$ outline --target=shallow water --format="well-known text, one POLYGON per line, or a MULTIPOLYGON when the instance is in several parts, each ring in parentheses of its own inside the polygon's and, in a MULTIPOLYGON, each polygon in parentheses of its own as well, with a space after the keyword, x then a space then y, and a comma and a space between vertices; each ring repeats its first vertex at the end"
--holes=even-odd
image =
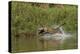
POLYGON ((48 39, 46 40, 41 40, 38 38, 36 37, 38 36, 33 36, 25 38, 27 37, 23 36, 18 37, 20 38, 13 37, 12 44, 12 51, 15 52, 25 52, 34 51, 38 51, 51 50, 62 50, 69 49, 73 49, 77 48, 77 35, 73 35, 75 34, 71 35, 70 33, 65 33, 63 29, 62 31, 63 33, 62 34, 58 33, 54 34, 47 34, 41 37, 42 38, 48 39), (57 40, 59 41, 55 41, 55 39, 57 40), (56 38, 56 36, 57 36, 57 37, 56 38), (62 44, 62 42, 63 42, 63 43, 62 44))
POLYGON ((75 37, 68 39, 64 40, 64 43, 60 45, 61 44, 57 44, 56 46, 55 42, 57 41, 45 41, 45 46, 48 46, 44 48, 42 47, 44 47, 40 40, 35 39, 37 38, 26 39, 24 36, 23 38, 21 37, 20 36, 19 40, 16 41, 15 39, 13 42, 14 44, 12 46, 13 49, 11 50, 14 52, 24 52, 33 51, 37 51, 50 50, 55 50, 64 49, 62 50, 67 49, 72 49, 77 48, 77 38, 73 38, 75 37), (47 42, 48 42, 48 43, 47 44, 47 42))

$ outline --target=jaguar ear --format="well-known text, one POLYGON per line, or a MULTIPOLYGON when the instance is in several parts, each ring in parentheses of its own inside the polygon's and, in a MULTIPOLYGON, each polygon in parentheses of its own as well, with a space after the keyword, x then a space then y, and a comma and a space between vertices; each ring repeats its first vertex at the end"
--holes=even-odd
POLYGON ((48 30, 48 28, 47 27, 43 27, 44 31, 47 32, 48 30))

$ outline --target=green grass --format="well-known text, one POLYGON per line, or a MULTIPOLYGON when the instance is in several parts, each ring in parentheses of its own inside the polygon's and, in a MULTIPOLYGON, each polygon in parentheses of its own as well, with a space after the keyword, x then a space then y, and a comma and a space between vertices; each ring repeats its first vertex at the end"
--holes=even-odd
MULTIPOLYGON (((64 8, 59 8, 55 7, 49 8, 44 9, 36 6, 32 6, 28 3, 20 2, 12 2, 11 15, 11 30, 12 36, 11 34, 12 38, 12 52, 16 52, 27 51, 31 51, 29 50, 33 51, 38 50, 36 44, 36 39, 28 40, 24 39, 26 38, 22 36, 19 38, 20 39, 16 41, 16 39, 15 35, 19 33, 26 32, 31 32, 36 33, 38 27, 42 26, 40 25, 51 26, 56 24, 59 25, 65 22, 66 24, 63 26, 65 31, 67 32, 71 32, 69 33, 73 34, 75 33, 76 35, 72 35, 74 36, 70 39, 65 41, 65 43, 63 44, 61 49, 73 49, 77 48, 77 7, 76 5, 71 6, 73 5, 64 5, 64 8), (68 42, 69 41, 71 42, 68 42)), ((55 50, 59 48, 57 48, 53 47, 55 48, 51 48, 48 50, 52 49, 50 50, 55 50)))

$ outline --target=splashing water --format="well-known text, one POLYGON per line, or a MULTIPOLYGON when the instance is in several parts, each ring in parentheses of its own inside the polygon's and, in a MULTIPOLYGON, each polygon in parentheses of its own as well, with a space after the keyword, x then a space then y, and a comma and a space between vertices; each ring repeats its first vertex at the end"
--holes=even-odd
POLYGON ((66 33, 61 26, 60 29, 62 33, 61 35, 62 37, 61 41, 63 42, 64 40, 70 38, 72 35, 70 33, 66 33))
MULTIPOLYGON (((44 35, 40 37, 40 39, 49 40, 58 40, 62 42, 64 42, 64 40, 71 37, 71 34, 64 32, 63 28, 61 27, 59 27, 59 31, 61 31, 61 33, 44 33, 44 35)), ((59 26, 54 26, 54 28, 58 27, 59 26)))

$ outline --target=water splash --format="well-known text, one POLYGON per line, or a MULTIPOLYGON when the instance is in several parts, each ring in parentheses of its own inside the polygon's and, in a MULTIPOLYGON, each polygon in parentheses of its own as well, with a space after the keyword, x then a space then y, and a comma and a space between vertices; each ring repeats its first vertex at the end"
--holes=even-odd
POLYGON ((62 37, 61 41, 63 42, 65 40, 71 37, 72 35, 70 33, 66 33, 63 29, 64 28, 60 27, 60 31, 63 33, 61 35, 62 37))
MULTIPOLYGON (((44 35, 40 37, 40 39, 49 40, 58 40, 62 42, 65 42, 63 41, 71 37, 72 35, 69 33, 67 33, 63 30, 62 25, 61 28, 60 26, 58 30, 62 33, 57 33, 59 32, 55 33, 49 33, 49 32, 42 34, 44 35)), ((57 28, 58 26, 59 25, 55 25, 54 27, 53 25, 53 28, 57 28)))

